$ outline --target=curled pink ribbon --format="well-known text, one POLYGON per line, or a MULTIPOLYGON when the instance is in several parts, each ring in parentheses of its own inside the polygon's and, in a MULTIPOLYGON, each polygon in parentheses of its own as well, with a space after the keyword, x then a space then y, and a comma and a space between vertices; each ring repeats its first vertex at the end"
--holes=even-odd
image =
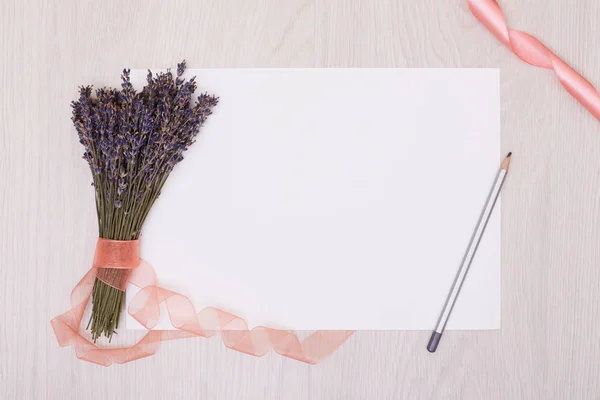
POLYGON ((130 263, 132 255, 138 253, 138 241, 115 243, 101 238, 98 243, 94 265, 74 288, 71 294, 71 309, 53 319, 51 324, 60 346, 73 346, 79 359, 106 366, 116 363, 122 364, 155 354, 161 341, 200 336, 209 338, 220 331, 225 347, 251 355, 260 357, 273 350, 283 356, 315 365, 335 351, 352 335, 354 331, 316 331, 301 342, 296 335, 291 332, 259 326, 249 330, 246 322, 240 317, 216 308, 207 308, 197 313, 189 299, 184 295, 156 286, 156 275, 151 265, 138 258, 138 263, 130 263), (80 327, 84 312, 92 293, 94 282, 106 259, 113 269, 115 265, 132 270, 127 282, 142 289, 132 300, 128 309, 129 314, 150 331, 143 338, 131 347, 113 348, 100 348, 80 334, 80 327), (160 318, 160 305, 164 301, 171 323, 178 330, 152 330, 160 318), (123 257, 124 263, 114 258, 123 257))
POLYGON ((591 83, 584 78, 535 38, 527 33, 509 29, 503 14, 496 0, 468 0, 470 10, 497 38, 522 60, 532 65, 553 70, 564 88, 576 99, 595 117, 600 120, 600 95, 591 83))

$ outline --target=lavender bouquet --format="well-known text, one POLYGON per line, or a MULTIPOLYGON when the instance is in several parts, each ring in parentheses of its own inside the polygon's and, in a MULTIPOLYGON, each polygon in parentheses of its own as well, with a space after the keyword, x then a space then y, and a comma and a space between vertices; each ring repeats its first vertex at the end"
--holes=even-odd
MULTIPOLYGON (((114 240, 138 240, 144 222, 152 206, 160 194, 164 184, 176 164, 182 161, 184 152, 193 144, 200 129, 218 102, 218 98, 204 93, 193 102, 192 96, 197 87, 194 77, 187 81, 181 78, 186 66, 184 61, 178 65, 176 78, 170 71, 154 76, 149 70, 146 85, 140 93, 135 90, 130 81, 130 70, 124 69, 122 76, 121 90, 109 88, 98 89, 94 98, 91 86, 81 86, 79 99, 72 102, 72 120, 85 151, 83 157, 88 163, 92 173, 98 219, 99 237, 114 240)), ((92 314, 88 325, 94 342, 103 335, 110 339, 118 326, 120 313, 124 305, 124 292, 96 278, 92 295, 92 314)), ((126 282, 128 277, 128 269, 102 269, 107 281, 126 282)))

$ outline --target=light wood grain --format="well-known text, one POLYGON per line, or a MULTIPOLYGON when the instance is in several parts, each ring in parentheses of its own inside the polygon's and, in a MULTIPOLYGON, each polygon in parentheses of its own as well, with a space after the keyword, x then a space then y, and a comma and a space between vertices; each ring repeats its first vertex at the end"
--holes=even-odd
MULTIPOLYGON (((600 399, 600 124, 562 90, 551 72, 527 66, 499 44, 470 14, 465 1, 337 0, 258 0, 148 1, 2 0, 1 4, 0 121, 0 389, 3 398, 28 399, 147 398, 270 399, 600 399), (69 291, 88 267, 94 244, 96 226, 90 178, 71 124, 69 103, 80 83, 117 84, 120 69, 173 66, 185 56, 192 67, 499 67, 501 71, 502 121, 502 152, 512 150, 514 154, 502 202, 502 329, 497 332, 448 332, 435 356, 424 351, 429 332, 360 332, 324 363, 312 367, 271 354, 259 359, 225 349, 218 338, 181 341, 164 344, 155 357, 105 369, 77 360, 72 349, 59 349, 48 321, 67 308, 69 291)), ((538 0, 532 1, 500 0, 510 26, 534 34, 596 84, 600 84, 600 49, 597 42, 600 8, 596 0, 538 0)))

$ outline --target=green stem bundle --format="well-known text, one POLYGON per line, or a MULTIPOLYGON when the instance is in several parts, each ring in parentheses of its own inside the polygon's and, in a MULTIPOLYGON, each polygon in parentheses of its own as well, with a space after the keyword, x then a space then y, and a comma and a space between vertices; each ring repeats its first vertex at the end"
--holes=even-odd
MULTIPOLYGON (((103 207, 102 200, 97 197, 97 207, 99 214, 99 230, 101 238, 116 240, 135 240, 139 239, 142 226, 152 206, 158 197, 167 178, 168 174, 155 185, 154 190, 146 191, 144 196, 135 204, 127 204, 123 207, 116 209, 114 207, 103 207), (105 214, 106 208, 110 209, 110 214, 105 214), (129 212, 124 212, 123 209, 129 209, 129 212)), ((103 335, 110 340, 118 327, 120 316, 125 304, 125 293, 97 278, 95 279, 92 295, 92 313, 86 329, 90 330, 94 342, 103 335)), ((122 277, 127 275, 131 271, 123 269, 108 269, 107 276, 109 281, 121 281, 122 277)))

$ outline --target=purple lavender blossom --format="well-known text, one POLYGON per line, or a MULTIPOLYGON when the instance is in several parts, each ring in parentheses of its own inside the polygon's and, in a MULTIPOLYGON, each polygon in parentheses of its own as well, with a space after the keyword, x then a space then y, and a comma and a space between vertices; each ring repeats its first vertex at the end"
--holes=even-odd
POLYGON ((196 102, 192 97, 197 88, 195 77, 188 80, 182 79, 186 66, 185 60, 177 65, 176 77, 170 70, 164 73, 153 74, 148 70, 146 86, 139 92, 131 85, 129 68, 122 71, 120 90, 109 88, 98 88, 93 97, 91 85, 79 87, 79 98, 72 102, 72 120, 84 150, 83 158, 88 162, 94 179, 94 186, 103 207, 117 208, 134 207, 136 203, 147 202, 158 196, 166 178, 177 164, 183 160, 183 154, 195 141, 200 129, 218 102, 217 97, 204 93, 197 97, 196 102))

